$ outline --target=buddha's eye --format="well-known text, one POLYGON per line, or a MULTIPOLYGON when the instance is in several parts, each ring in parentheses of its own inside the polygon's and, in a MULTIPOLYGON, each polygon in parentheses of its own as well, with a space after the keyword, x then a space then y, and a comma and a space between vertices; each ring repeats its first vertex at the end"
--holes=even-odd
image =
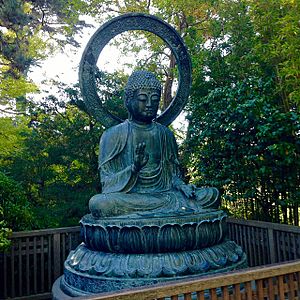
POLYGON ((151 100, 155 102, 159 102, 160 101, 160 97, 157 95, 152 95, 151 98, 151 100))
POLYGON ((138 101, 147 101, 147 96, 145 94, 141 94, 137 96, 138 101))

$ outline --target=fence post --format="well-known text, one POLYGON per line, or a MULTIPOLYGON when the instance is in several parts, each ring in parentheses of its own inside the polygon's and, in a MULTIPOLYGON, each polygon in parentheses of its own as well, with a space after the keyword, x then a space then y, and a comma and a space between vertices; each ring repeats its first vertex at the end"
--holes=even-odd
POLYGON ((61 253, 60 248, 61 250, 60 243, 60 233, 54 233, 53 238, 53 254, 54 270, 53 268, 54 276, 54 280, 56 280, 61 274, 61 253))
POLYGON ((274 232, 273 228, 269 227, 267 230, 268 234, 268 238, 269 250, 270 251, 269 255, 270 259, 270 263, 272 264, 276 262, 275 249, 274 236, 274 232))

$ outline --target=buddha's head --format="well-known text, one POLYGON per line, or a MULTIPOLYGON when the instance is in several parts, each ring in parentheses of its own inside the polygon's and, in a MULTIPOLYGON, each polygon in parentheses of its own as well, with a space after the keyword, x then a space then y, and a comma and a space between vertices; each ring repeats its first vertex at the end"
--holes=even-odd
POLYGON ((158 110, 161 93, 161 85, 157 78, 156 78, 154 74, 148 71, 135 71, 129 78, 127 84, 125 88, 125 105, 129 113, 129 119, 136 121, 140 123, 151 123, 153 119, 155 119, 158 110))

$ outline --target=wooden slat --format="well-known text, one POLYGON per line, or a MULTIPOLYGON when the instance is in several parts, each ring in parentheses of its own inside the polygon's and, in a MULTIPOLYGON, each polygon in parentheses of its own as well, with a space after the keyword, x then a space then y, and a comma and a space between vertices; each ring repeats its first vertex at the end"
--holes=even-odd
POLYGON ((276 262, 280 262, 282 261, 281 252, 280 239, 280 235, 278 231, 274 231, 274 233, 276 237, 276 245, 277 253, 276 262))
POLYGON ((297 249, 296 242, 296 238, 294 233, 291 234, 292 242, 291 240, 292 244, 293 254, 291 259, 297 259, 297 249))
POLYGON ((250 267, 254 266, 253 257, 253 253, 251 245, 251 233, 250 228, 248 225, 246 228, 247 236, 246 234, 247 238, 247 248, 248 262, 250 267))
POLYGON ((258 261, 257 265, 263 265, 263 258, 264 260, 263 255, 264 255, 263 252, 263 248, 261 244, 262 229, 260 228, 256 228, 256 244, 257 250, 256 254, 258 259, 258 261))
POLYGON ((300 299, 300 291, 299 276, 300 274, 298 273, 294 273, 295 278, 295 282, 294 283, 295 289, 297 292, 298 299, 300 299))
POLYGON ((205 295, 204 291, 199 291, 195 294, 197 295, 197 300, 205 300, 205 295))
POLYGON ((291 240, 291 235, 289 232, 286 236, 286 242, 285 244, 286 248, 285 248, 286 250, 287 260, 291 260, 292 258, 292 254, 290 250, 292 249, 291 240))
POLYGON ((241 296, 240 285, 238 282, 238 284, 234 284, 234 298, 237 300, 241 300, 241 296))
POLYGON ((11 258, 11 297, 14 298, 15 296, 15 255, 14 251, 15 245, 13 244, 11 248, 11 256, 10 254, 11 258))
POLYGON ((52 278, 52 274, 51 270, 52 264, 52 245, 51 241, 52 237, 51 235, 48 235, 48 249, 47 253, 48 257, 48 289, 50 292, 52 285, 53 281, 54 282, 52 278))
POLYGON ((285 236, 283 236, 281 231, 278 231, 279 238, 280 242, 279 244, 280 248, 281 258, 280 262, 282 262, 286 260, 286 256, 285 243, 285 236))
POLYGON ((72 235, 70 232, 68 235, 68 254, 72 249, 72 235))
POLYGON ((269 255, 267 243, 266 232, 265 228, 260 230, 261 234, 260 239, 260 244, 262 251, 261 264, 265 264, 264 265, 269 263, 269 255))
POLYGON ((255 228, 251 227, 249 227, 250 234, 250 238, 251 246, 250 244, 252 256, 252 262, 253 262, 252 266, 257 266, 257 258, 255 246, 255 236, 254 232, 255 228))
POLYGON ((61 274, 60 270, 61 268, 61 254, 60 233, 58 233, 53 235, 53 259, 54 271, 53 269, 54 276, 54 280, 56 280, 61 274))
POLYGON ((294 274, 289 274, 288 277, 288 299, 294 299, 295 290, 294 279, 294 274))
POLYGON ((75 232, 79 233, 80 231, 80 226, 76 226, 74 227, 69 227, 59 228, 47 229, 37 230, 27 231, 13 232, 11 237, 12 239, 22 237, 28 237, 46 235, 52 235, 62 233, 66 233, 66 232, 70 233, 75 232))
POLYGON ((258 266, 259 264, 259 251, 257 237, 258 239, 257 234, 257 232, 258 228, 252 227, 251 226, 252 236, 252 241, 253 249, 253 253, 255 253, 254 258, 254 266, 258 266))
POLYGON ((66 241, 65 237, 66 237, 65 233, 62 233, 61 236, 61 260, 63 263, 66 259, 66 241))
POLYGON ((285 299, 284 294, 284 279, 283 275, 279 275, 278 277, 278 281, 279 295, 279 299, 285 299))
POLYGON ((29 237, 27 237, 26 240, 26 292, 28 296, 30 293, 30 280, 29 276, 30 270, 30 265, 29 248, 29 237))
POLYGON ((41 273, 40 271, 41 281, 41 291, 42 293, 45 292, 45 264, 44 247, 44 236, 41 236, 41 252, 40 261, 40 265, 41 273))
POLYGON ((228 287, 227 286, 223 286, 222 289, 222 299, 225 300, 229 300, 230 298, 229 299, 229 294, 228 287))
POLYGON ((4 258, 3 267, 3 285, 4 283, 3 292, 4 298, 7 298, 8 294, 7 287, 7 280, 8 274, 7 269, 8 271, 7 259, 7 255, 5 252, 3 256, 3 260, 4 258))
POLYGON ((264 300, 264 295, 263 280, 261 279, 259 280, 257 280, 256 283, 257 292, 258 300, 264 300))
POLYGON ((217 297, 216 288, 211 288, 210 291, 210 299, 213 300, 217 300, 217 297))
POLYGON ((37 245, 36 241, 37 237, 35 237, 37 236, 33 237, 33 281, 34 289, 34 293, 37 294, 37 278, 38 274, 37 265, 37 250, 36 252, 37 245))
POLYGON ((275 255, 275 251, 274 234, 274 230, 272 228, 268 228, 267 230, 268 236, 268 245, 269 253, 268 257, 270 258, 270 263, 275 263, 276 261, 275 255))
POLYGON ((247 250, 247 240, 248 238, 246 232, 246 226, 241 226, 243 227, 239 229, 242 231, 243 237, 242 249, 247 253, 246 248, 247 250))
POLYGON ((192 300, 192 296, 191 293, 185 293, 184 296, 184 300, 192 300))
POLYGON ((18 293, 18 295, 22 295, 22 273, 23 275, 22 268, 22 243, 21 238, 18 243, 18 290, 19 288, 18 293))
POLYGON ((252 300, 252 291, 251 282, 249 281, 248 280, 245 284, 246 295, 246 299, 248 300, 252 300))
POLYGON ((275 298, 274 293, 274 289, 273 280, 276 280, 276 278, 268 278, 268 293, 269 299, 273 299, 275 298))
POLYGON ((243 242, 243 240, 242 229, 241 231, 239 227, 237 230, 238 231, 239 243, 238 244, 242 246, 243 242))

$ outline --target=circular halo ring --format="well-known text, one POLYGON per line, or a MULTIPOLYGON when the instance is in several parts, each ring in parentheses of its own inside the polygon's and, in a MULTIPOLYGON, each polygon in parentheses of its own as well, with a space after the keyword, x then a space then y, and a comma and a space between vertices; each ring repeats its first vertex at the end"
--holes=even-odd
POLYGON ((96 65, 100 54, 103 49, 108 42, 117 35, 123 32, 131 30, 142 30, 151 32, 161 38, 170 48, 175 57, 179 71, 178 86, 176 94, 171 103, 163 113, 157 117, 157 122, 167 126, 171 124, 183 109, 188 99, 191 83, 191 63, 189 55, 182 39, 175 29, 165 22, 155 16, 139 13, 128 13, 112 19, 100 27, 91 38, 88 43, 83 54, 80 64, 79 73, 79 82, 83 98, 90 114, 94 116, 97 120, 106 127, 110 127, 124 121, 111 113, 103 107, 97 92, 95 80, 96 65))

